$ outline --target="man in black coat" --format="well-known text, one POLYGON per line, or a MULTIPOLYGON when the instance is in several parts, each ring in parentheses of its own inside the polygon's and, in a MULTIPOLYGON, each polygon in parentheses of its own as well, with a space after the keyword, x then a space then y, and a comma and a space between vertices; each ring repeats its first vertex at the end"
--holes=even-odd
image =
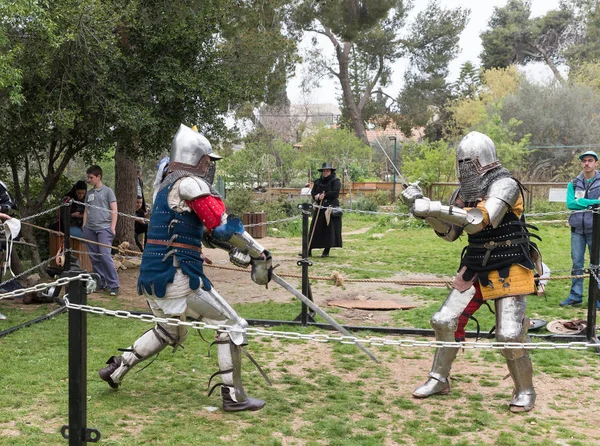
POLYGON ((312 256, 312 248, 323 248, 322 257, 328 257, 332 247, 342 247, 342 222, 339 198, 339 194, 341 187, 341 183, 335 173, 336 169, 332 167, 331 163, 323 163, 320 169, 321 177, 315 181, 311 193, 316 205, 320 206, 314 210, 310 231, 311 237, 309 244, 309 256, 312 256))

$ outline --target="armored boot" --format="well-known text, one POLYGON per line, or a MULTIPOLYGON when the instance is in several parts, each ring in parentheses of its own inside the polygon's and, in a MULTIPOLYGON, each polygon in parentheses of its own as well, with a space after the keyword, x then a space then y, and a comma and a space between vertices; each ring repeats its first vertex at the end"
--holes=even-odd
POLYGON ((221 386, 221 395, 223 403, 223 410, 227 412, 232 412, 248 410, 253 411, 259 410, 265 406, 265 401, 247 396, 241 381, 241 359, 242 347, 234 344, 227 333, 220 333, 216 342, 219 367, 220 370, 211 376, 211 380, 215 375, 221 375, 222 382, 214 386, 209 393, 210 394, 215 387, 221 386))
MULTIPOLYGON (((510 405, 511 412, 526 412, 532 409, 536 399, 536 395, 533 385, 533 367, 527 350, 523 348, 505 348, 501 352, 505 359, 515 387, 510 405)), ((496 299, 497 335, 497 341, 507 343, 525 343, 529 341, 527 333, 530 323, 529 319, 525 316, 526 304, 526 296, 521 295, 496 299)))
POLYGON ((123 356, 112 356, 107 362, 108 365, 98 371, 99 377, 104 381, 108 383, 111 388, 117 389, 123 378, 133 366, 159 352, 167 346, 169 342, 163 337, 167 334, 160 335, 164 332, 158 326, 144 333, 130 348, 124 350, 123 356))
POLYGON ((449 347, 447 348, 443 347, 437 349, 434 358, 432 368, 429 374, 429 378, 425 383, 414 390, 412 394, 415 398, 426 398, 433 395, 445 395, 449 393, 450 389, 450 381, 449 374, 452 363, 456 357, 459 348, 449 347))
POLYGON ((533 370, 532 364, 528 354, 516 359, 507 359, 507 365, 515 386, 512 399, 510 403, 510 410, 514 413, 530 411, 533 407, 536 399, 536 394, 534 389, 532 380, 533 370))
MULTIPOLYGON (((433 315, 430 321, 438 341, 455 342, 454 334, 457 328, 459 318, 469 303, 475 295, 475 288, 471 286, 463 292, 453 288, 441 308, 433 315)), ((459 347, 439 347, 436 350, 431 370, 429 374, 429 379, 422 385, 413 391, 412 395, 416 398, 426 398, 432 395, 440 394, 443 395, 448 394, 450 390, 450 384, 449 375, 452 364, 457 355, 459 347)))

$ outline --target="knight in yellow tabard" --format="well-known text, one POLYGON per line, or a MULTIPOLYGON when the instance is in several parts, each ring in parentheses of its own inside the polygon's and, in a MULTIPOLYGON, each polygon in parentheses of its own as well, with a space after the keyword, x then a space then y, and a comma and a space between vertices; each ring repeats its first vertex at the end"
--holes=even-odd
MULTIPOLYGON (((523 218, 523 194, 521 186, 498 161, 495 146, 490 138, 478 132, 471 132, 463 138, 457 149, 457 168, 460 186, 451 199, 451 205, 447 206, 424 197, 418 185, 412 183, 403 193, 403 200, 410 205, 412 214, 417 218, 424 219, 435 231, 438 236, 448 241, 454 241, 465 231, 468 235, 468 245, 463 252, 460 267, 452 289, 441 308, 432 316, 431 323, 438 341, 454 342, 460 316, 472 302, 494 299, 496 318, 496 337, 499 342, 516 343, 526 342, 529 323, 526 313, 526 295, 534 291, 534 261, 531 253, 535 246, 530 240, 531 235, 523 218)), ((501 349, 515 386, 509 409, 514 412, 529 411, 534 407, 536 396, 532 380, 532 363, 525 348, 501 349)), ((443 347, 436 350, 432 368, 427 381, 412 393, 415 398, 424 398, 437 394, 447 394, 450 389, 449 373, 459 348, 443 347)))

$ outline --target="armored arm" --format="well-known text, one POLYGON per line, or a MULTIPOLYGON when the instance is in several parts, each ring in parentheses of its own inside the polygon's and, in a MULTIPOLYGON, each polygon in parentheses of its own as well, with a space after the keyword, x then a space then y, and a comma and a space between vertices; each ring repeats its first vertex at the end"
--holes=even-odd
POLYGON ((412 213, 416 217, 425 219, 438 233, 445 234, 450 231, 453 225, 460 227, 469 234, 478 232, 485 227, 484 220, 484 214, 479 208, 464 209, 450 205, 450 206, 443 205, 438 201, 430 201, 427 199, 416 199, 413 206, 412 213))
POLYGON ((220 243, 225 242, 238 249, 243 253, 251 256, 252 272, 251 276, 253 281, 258 284, 265 285, 271 280, 272 264, 272 259, 270 253, 251 236, 245 230, 241 220, 237 217, 231 215, 227 217, 227 222, 219 226, 213 230, 212 237, 220 243))
MULTIPOLYGON (((455 241, 462 233, 462 227, 453 224, 434 217, 424 217, 425 221, 432 227, 438 236, 448 241, 455 241)), ((421 199, 429 201, 429 199, 424 197, 422 190, 417 183, 410 183, 402 193, 402 199, 405 204, 411 207, 411 211, 414 211, 414 204, 416 200, 421 199)), ((458 193, 458 189, 454 194, 451 201, 454 202, 458 193)))
POLYGON ((204 224, 206 229, 203 233, 203 246, 210 248, 219 248, 229 251, 230 261, 235 265, 241 267, 246 267, 251 263, 251 259, 247 252, 243 251, 226 240, 220 240, 212 236, 211 231, 217 227, 227 222, 227 215, 225 212, 225 207, 221 199, 212 195, 210 188, 203 179, 191 177, 187 177, 182 180, 179 185, 179 197, 181 201, 178 207, 188 206, 197 214, 204 224))
POLYGON ((493 227, 498 227, 505 215, 518 201, 520 194, 520 190, 516 181, 511 178, 503 178, 496 181, 489 187, 487 196, 481 207, 463 209, 459 207, 451 206, 444 206, 439 201, 434 202, 424 199, 417 199, 414 204, 413 213, 416 217, 427 219, 432 218, 460 227, 469 234, 473 234, 480 231, 490 223, 493 227))

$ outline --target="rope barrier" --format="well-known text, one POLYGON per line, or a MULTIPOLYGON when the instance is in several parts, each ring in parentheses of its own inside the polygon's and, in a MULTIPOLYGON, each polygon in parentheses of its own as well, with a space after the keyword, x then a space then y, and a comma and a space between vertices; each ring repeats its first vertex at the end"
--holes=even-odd
MULTIPOLYGON (((341 286, 345 283, 387 283, 412 286, 449 286, 454 278, 447 277, 420 279, 411 278, 403 279, 353 279, 345 277, 335 270, 330 276, 309 276, 310 280, 331 281, 337 286, 341 286)), ((42 227, 26 221, 54 211, 65 205, 61 205, 21 219, 22 223, 58 236, 64 236, 63 232, 57 231, 42 227)), ((98 242, 87 240, 81 237, 71 236, 72 239, 105 247, 118 250, 121 255, 127 253, 137 256, 141 256, 141 252, 118 246, 116 247, 98 242)), ((344 209, 342 211, 375 215, 385 215, 409 217, 411 214, 367 211, 352 209, 344 209)), ((107 211, 128 218, 139 219, 140 217, 116 211, 109 210, 74 200, 75 203, 107 211)), ((278 220, 246 225, 248 227, 275 224, 300 218, 301 215, 278 220)), ((57 255, 27 270, 15 277, 0 284, 1 286, 14 279, 20 277, 57 258, 57 255)), ((527 217, 541 217, 555 215, 572 214, 572 211, 557 211, 553 212, 528 214, 527 217)), ((552 276, 547 280, 568 280, 576 278, 587 278, 583 275, 563 275, 561 276, 552 276)), ((225 267, 206 263, 207 267, 237 271, 241 270, 237 268, 225 267)), ((301 278, 301 274, 279 274, 283 277, 301 278)), ((597 208, 574 212, 600 212, 597 208)), ((316 204, 312 206, 319 212, 323 207, 316 204)), ((71 249, 70 252, 81 253, 85 252, 71 249)), ((557 221, 563 223, 562 219, 557 221)), ((540 221, 546 223, 550 221, 540 221)))

